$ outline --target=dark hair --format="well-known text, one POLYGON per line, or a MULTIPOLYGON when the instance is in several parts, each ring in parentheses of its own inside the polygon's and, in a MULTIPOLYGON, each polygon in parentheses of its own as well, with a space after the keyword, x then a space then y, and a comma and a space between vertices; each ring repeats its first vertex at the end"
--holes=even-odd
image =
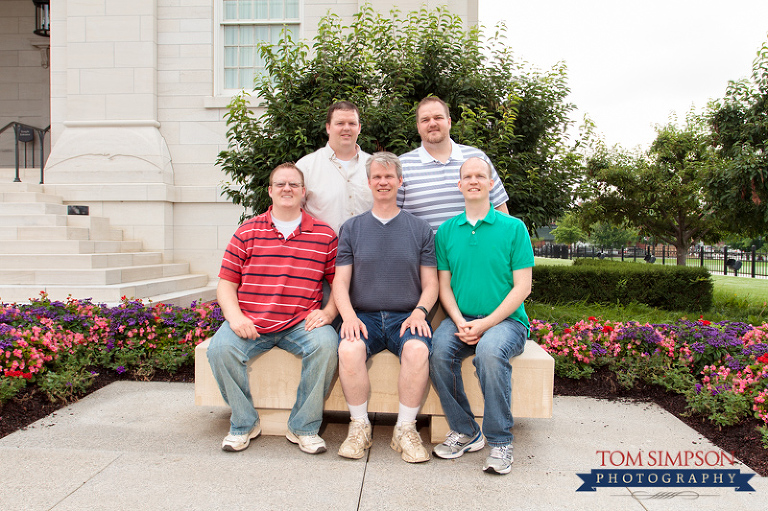
POLYGON ((332 116, 335 111, 339 110, 354 111, 357 115, 359 122, 360 120, 360 113, 358 107, 354 103, 347 101, 338 101, 331 105, 328 109, 326 121, 326 125, 331 123, 332 116))

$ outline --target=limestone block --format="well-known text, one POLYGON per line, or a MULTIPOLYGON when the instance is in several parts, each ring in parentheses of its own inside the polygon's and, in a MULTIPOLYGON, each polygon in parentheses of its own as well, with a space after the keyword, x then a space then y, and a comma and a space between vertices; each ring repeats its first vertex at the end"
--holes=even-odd
MULTIPOLYGON (((552 413, 553 394, 554 360, 534 341, 528 340, 524 353, 512 360, 512 413, 516 417, 550 418, 552 413)), ((290 410, 294 404, 301 370, 301 361, 299 357, 279 349, 273 349, 249 361, 248 374, 255 406, 262 415, 264 409, 273 414, 274 420, 279 423, 275 410, 290 410)), ((400 367, 398 357, 388 352, 378 353, 368 361, 368 367, 371 389, 369 400, 369 412, 398 413, 398 397, 397 384, 400 367)), ((195 352, 195 404, 199 406, 226 406, 208 364, 207 348, 211 340, 207 340, 197 346, 195 352)), ((483 414, 483 398, 472 361, 474 357, 464 360, 462 367, 465 389, 473 411, 480 421, 483 414)), ((325 402, 325 411, 346 411, 347 407, 338 377, 334 378, 330 393, 325 402)), ((443 414, 439 399, 431 383, 420 412, 439 419, 443 414)), ((443 418, 437 422, 431 438, 434 443, 443 440, 448 427, 443 418)), ((283 424, 274 434, 285 434, 285 424, 283 424)), ((273 434, 264 429, 265 434, 273 434)))

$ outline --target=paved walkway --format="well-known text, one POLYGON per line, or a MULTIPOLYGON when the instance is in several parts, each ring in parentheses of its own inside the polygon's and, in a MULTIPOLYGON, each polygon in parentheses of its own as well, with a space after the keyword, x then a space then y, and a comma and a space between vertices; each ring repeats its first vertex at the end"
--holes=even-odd
MULTIPOLYGON (((416 466, 403 462, 389 446, 394 416, 377 416, 374 427, 374 444, 366 460, 345 460, 335 454, 346 433, 346 414, 329 416, 322 432, 330 451, 316 456, 305 455, 283 437, 259 437, 242 453, 222 453, 219 442, 227 434, 229 409, 194 406, 193 383, 116 382, 22 430, 0 440, 0 511, 22 510, 26 511, 263 510, 508 510, 573 510, 764 509, 768 500, 768 479, 755 476, 749 481, 755 492, 737 492, 732 488, 649 488, 599 487, 593 492, 577 492, 583 481, 576 475, 601 468, 599 451, 645 452, 719 451, 707 440, 655 404, 611 402, 577 397, 555 397, 553 419, 517 419, 515 427, 515 461, 512 473, 506 476, 487 475, 480 470, 488 449, 453 460, 434 459, 416 466), (676 490, 686 493, 671 497, 676 490)), ((742 464, 730 468, 753 473, 742 464)))

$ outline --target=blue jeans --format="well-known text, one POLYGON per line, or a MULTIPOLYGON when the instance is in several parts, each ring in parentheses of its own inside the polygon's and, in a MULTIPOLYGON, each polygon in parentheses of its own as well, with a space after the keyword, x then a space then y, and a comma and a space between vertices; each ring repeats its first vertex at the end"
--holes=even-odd
MULTIPOLYGON (((508 318, 485 332, 475 346, 467 345, 454 335, 458 330, 454 322, 447 316, 433 334, 433 349, 430 361, 430 376, 439 396, 450 430, 473 437, 481 430, 473 414, 464 389, 461 371, 462 360, 474 353, 475 357, 473 361, 485 401, 482 430, 490 446, 501 446, 511 443, 513 439, 511 431, 513 420, 511 409, 511 359, 524 351, 527 335, 527 328, 519 322, 508 318)), ((467 321, 478 318, 465 316, 467 321)))
POLYGON ((431 352, 431 339, 413 333, 408 328, 400 337, 400 329, 403 322, 412 314, 408 312, 392 312, 388 311, 368 312, 356 312, 357 316, 365 325, 368 333, 368 339, 360 338, 366 344, 367 358, 386 349, 401 358, 402 350, 406 342, 412 339, 416 339, 424 342, 431 352))
POLYGON ((254 407, 247 372, 247 363, 251 358, 269 350, 275 346, 302 357, 302 370, 295 403, 288 419, 288 429, 297 435, 307 435, 318 434, 322 421, 324 400, 328 392, 337 367, 338 336, 332 326, 326 325, 307 332, 303 321, 294 327, 276 333, 263 333, 255 340, 243 339, 233 332, 226 320, 213 337, 207 351, 207 355, 214 376, 224 399, 231 408, 230 434, 247 434, 260 418, 254 407))

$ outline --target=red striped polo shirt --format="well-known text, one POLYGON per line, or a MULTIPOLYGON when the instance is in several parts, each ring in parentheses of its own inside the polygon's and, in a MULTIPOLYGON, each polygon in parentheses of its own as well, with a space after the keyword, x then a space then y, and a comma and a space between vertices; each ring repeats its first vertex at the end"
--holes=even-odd
POLYGON ((325 277, 331 283, 335 273, 335 261, 337 249, 337 237, 329 225, 312 217, 302 210, 302 218, 299 227, 285 239, 272 223, 271 206, 266 212, 243 223, 235 232, 224 254, 219 277, 238 284, 238 300, 242 312, 253 321, 258 331, 265 333, 282 331, 303 321, 310 311, 320 308, 322 300, 322 281, 325 277))

